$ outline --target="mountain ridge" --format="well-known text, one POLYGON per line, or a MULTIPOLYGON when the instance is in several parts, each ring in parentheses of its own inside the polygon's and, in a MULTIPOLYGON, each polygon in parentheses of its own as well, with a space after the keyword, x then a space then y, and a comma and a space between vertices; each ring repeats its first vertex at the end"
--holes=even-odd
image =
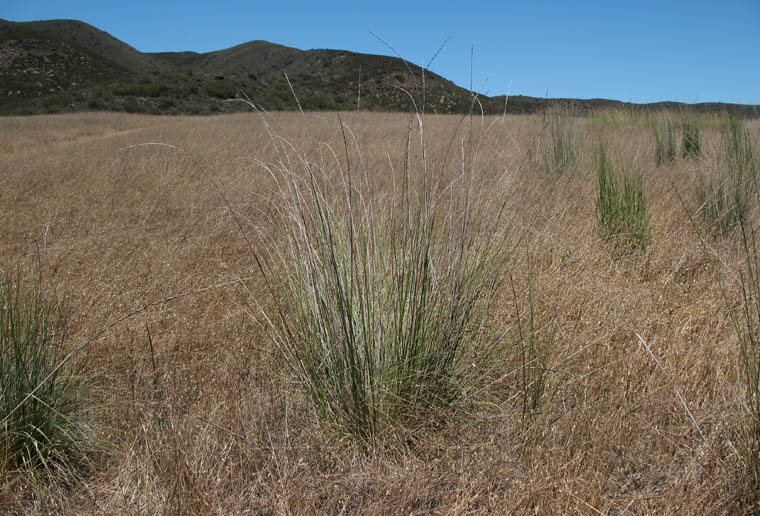
MULTIPOLYGON (((426 110, 439 113, 467 113, 473 106, 473 95, 446 78, 396 57, 329 49, 302 50, 262 40, 252 40, 229 48, 208 52, 142 52, 102 30, 79 20, 48 20, 28 22, 14 22, 0 19, 0 114, 19 114, 87 110, 109 110, 166 114, 202 114, 250 109, 240 103, 224 102, 244 94, 265 110, 298 109, 295 94, 304 110, 347 110, 408 111, 419 107, 424 97, 426 110), (419 79, 425 73, 424 93, 419 79)), ((687 104, 671 102, 637 104, 605 99, 549 99, 517 95, 509 97, 506 107, 508 113, 533 113, 559 104, 581 114, 597 108, 614 107, 638 110, 673 109, 704 111, 728 111, 747 116, 758 116, 757 106, 717 103, 687 104)), ((506 96, 477 95, 484 112, 491 114, 504 112, 506 96)))

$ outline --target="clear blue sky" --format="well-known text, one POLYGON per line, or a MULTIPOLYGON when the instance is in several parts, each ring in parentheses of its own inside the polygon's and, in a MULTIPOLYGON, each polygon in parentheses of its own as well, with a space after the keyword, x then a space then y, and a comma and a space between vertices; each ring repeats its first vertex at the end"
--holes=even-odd
POLYGON ((611 0, 461 1, 449 3, 421 0, 360 2, 291 1, 181 1, 138 0, 114 2, 106 0, 1 0, 0 18, 17 21, 63 18, 81 20, 94 25, 142 51, 218 50, 251 40, 261 39, 302 49, 329 48, 381 54, 392 53, 368 32, 379 34, 410 62, 426 64, 444 40, 450 40, 430 68, 462 86, 470 86, 471 51, 474 47, 472 82, 476 90, 488 79, 483 93, 560 97, 589 98, 599 97, 638 102, 660 101, 760 103, 760 0, 611 0))

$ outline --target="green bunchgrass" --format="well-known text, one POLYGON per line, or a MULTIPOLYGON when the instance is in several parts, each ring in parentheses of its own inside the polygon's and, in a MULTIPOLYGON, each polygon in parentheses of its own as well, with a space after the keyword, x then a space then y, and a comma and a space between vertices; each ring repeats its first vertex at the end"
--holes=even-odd
POLYGON ((655 121, 654 127, 655 145, 655 160, 657 167, 675 161, 677 154, 677 145, 674 127, 671 119, 668 117, 655 121))
MULTIPOLYGON (((523 419, 529 418, 539 412, 549 378, 549 362, 551 357, 555 334, 552 330, 548 331, 538 323, 539 317, 536 311, 537 307, 536 282, 529 263, 530 274, 528 279, 529 283, 529 289, 527 321, 523 321, 518 309, 517 316, 520 353, 522 362, 520 367, 523 399, 523 419)), ((515 307, 518 308, 518 299, 512 282, 515 307)))
POLYGON ((79 376, 67 373, 62 369, 54 370, 62 358, 66 329, 60 308, 45 297, 45 292, 39 284, 25 279, 19 274, 14 275, 6 274, 0 281, 0 376, 3 380, 0 395, 0 466, 5 470, 43 471, 49 474, 72 473, 72 458, 79 456, 83 445, 88 439, 84 383, 79 376), (39 386, 31 397, 26 396, 39 386))
MULTIPOLYGON (((460 173, 441 182, 445 169, 434 175, 427 158, 422 117, 417 115, 416 132, 411 125, 401 174, 389 160, 388 171, 368 174, 357 147, 353 160, 346 140, 340 154, 325 146, 322 158, 301 151, 272 133, 279 157, 276 162, 262 165, 277 180, 281 197, 273 221, 283 237, 256 251, 256 259, 267 280, 275 301, 274 310, 257 303, 271 331, 278 350, 309 397, 317 415, 340 431, 368 444, 392 435, 413 436, 426 428, 443 424, 454 405, 477 401, 495 370, 503 373, 504 328, 491 329, 489 316, 505 270, 504 261, 509 225, 505 212, 505 196, 489 202, 473 161, 461 164, 460 173), (384 197, 374 193, 373 180, 385 175, 393 179, 393 192, 384 197)), ((341 123, 343 135, 353 133, 341 123)))
POLYGON ((751 217, 752 207, 758 204, 758 163, 748 130, 743 120, 738 118, 729 118, 726 123, 723 132, 723 155, 724 173, 734 191, 732 202, 737 213, 733 216, 741 230, 746 265, 740 274, 743 305, 741 311, 731 310, 732 322, 739 341, 740 356, 737 389, 738 408, 740 427, 740 448, 747 498, 754 504, 760 503, 760 271, 760 259, 756 239, 755 224, 751 217))
MULTIPOLYGON (((758 167, 755 151, 746 125, 742 119, 731 117, 723 123, 722 151, 717 173, 707 181, 709 195, 702 201, 704 213, 711 218, 721 230, 738 227, 744 260, 737 274, 724 275, 718 272, 717 281, 725 301, 738 342, 737 372, 735 386, 736 410, 738 425, 738 439, 735 448, 738 460, 739 482, 743 489, 744 503, 756 511, 760 504, 760 254, 757 243, 756 222, 751 215, 760 198, 757 181, 758 167), (740 303, 737 307, 724 280, 727 276, 740 278, 740 303)), ((712 256, 702 234, 695 221, 691 219, 708 255, 712 256)), ((718 261, 713 259, 713 263, 718 270, 718 261)), ((703 187, 701 197, 705 196, 703 187)))
POLYGON ((721 234, 747 222, 750 213, 755 201, 753 190, 757 183, 758 165, 748 129, 741 118, 731 117, 724 124, 722 132, 722 153, 715 172, 701 179, 697 186, 697 197, 701 205, 704 218, 710 221, 713 227, 721 234))
POLYGON ((545 170, 551 174, 560 174, 574 169, 578 159, 578 149, 576 129, 570 119, 569 113, 565 110, 554 109, 547 113, 549 119, 545 126, 549 129, 548 138, 544 142, 543 157, 545 170))
POLYGON ((702 148, 702 142, 701 131, 698 118, 693 115, 688 115, 683 117, 682 122, 682 146, 681 144, 682 156, 685 158, 697 158, 701 156, 702 148))
POLYGON ((755 230, 749 221, 739 221, 744 253, 744 266, 739 275, 741 282, 742 305, 737 309, 730 301, 723 282, 719 280, 726 300, 734 330, 737 336, 739 352, 735 389, 739 437, 737 445, 740 480, 747 503, 756 508, 760 505, 760 258, 755 230))
POLYGON ((756 506, 760 501, 760 308, 760 261, 754 228, 750 224, 740 221, 745 262, 745 266, 740 275, 743 304, 740 309, 735 309, 729 304, 732 323, 738 339, 739 347, 739 356, 736 388, 737 410, 739 426, 739 438, 738 447, 742 482, 749 503, 756 506))
POLYGON ((602 232, 605 240, 613 241, 617 246, 630 250, 641 250, 646 248, 651 238, 651 226, 642 176, 640 172, 632 170, 620 170, 610 157, 605 146, 601 144, 597 157, 597 171, 599 187, 599 194, 596 207, 597 221, 602 232))

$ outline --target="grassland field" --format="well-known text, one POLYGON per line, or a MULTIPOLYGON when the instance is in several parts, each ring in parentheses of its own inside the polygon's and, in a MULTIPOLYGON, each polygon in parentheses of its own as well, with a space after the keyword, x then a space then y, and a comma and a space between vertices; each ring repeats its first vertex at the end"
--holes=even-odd
MULTIPOLYGON (((78 481, 39 482, 9 470, 2 473, 0 506, 5 514, 721 514, 750 513, 740 467, 737 375, 741 375, 738 345, 729 310, 741 308, 742 241, 736 231, 718 235, 703 229, 696 192, 697 179, 715 169, 721 154, 721 118, 702 115, 702 156, 656 166, 652 123, 656 116, 611 112, 565 120, 573 128, 577 155, 573 170, 548 174, 543 159, 549 121, 542 115, 496 117, 424 116, 425 161, 433 179, 467 167, 489 185, 483 196, 507 194, 506 216, 509 226, 505 279, 488 320, 493 328, 510 328, 512 364, 482 398, 413 442, 394 442, 366 449, 319 420, 278 354, 252 300, 267 303, 266 287, 243 234, 277 236, 281 230, 262 217, 279 198, 273 179, 259 164, 277 161, 271 131, 324 166, 368 171, 378 199, 392 191, 406 160, 419 164, 420 148, 407 152, 408 129, 418 121, 407 114, 340 113, 298 113, 273 112, 199 117, 160 117, 105 113, 0 118, 0 273, 20 269, 31 278, 39 274, 65 308, 72 349, 121 316, 173 295, 239 280, 244 281, 160 303, 117 324, 79 352, 72 361, 92 379, 93 431, 98 440, 78 481), (624 252, 604 239, 597 224, 596 150, 603 139, 612 156, 642 172, 653 229, 647 248, 624 252), (537 344, 546 366, 540 401, 526 414, 525 339, 518 338, 532 305, 537 344)), ((756 119, 747 123, 757 149, 760 125, 756 119)))

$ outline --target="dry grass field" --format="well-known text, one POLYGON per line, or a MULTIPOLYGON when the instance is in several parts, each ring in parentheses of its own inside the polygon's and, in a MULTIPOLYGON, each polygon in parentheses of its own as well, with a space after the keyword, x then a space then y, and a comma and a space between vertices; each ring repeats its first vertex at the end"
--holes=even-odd
MULTIPOLYGON (((280 198, 272 176, 261 165, 278 161, 273 141, 284 141, 324 166, 368 171, 376 198, 390 195, 407 159, 417 171, 421 158, 417 120, 409 115, 349 113, 336 114, 254 113, 202 118, 100 114, 0 118, 0 272, 38 276, 63 305, 69 324, 68 348, 72 350, 124 315, 175 295, 228 283, 151 306, 113 326, 77 353, 69 364, 89 376, 92 444, 76 474, 47 478, 9 469, 1 472, 0 505, 4 514, 235 514, 751 514, 738 405, 745 396, 738 340, 729 314, 742 309, 741 278, 745 256, 737 230, 719 235, 704 229, 704 246, 689 218, 698 208, 697 178, 715 169, 721 147, 720 118, 702 117, 702 156, 656 167, 652 117, 612 112, 574 120, 576 161, 571 171, 547 173, 542 150, 550 137, 549 120, 539 116, 492 117, 424 116, 425 158, 431 177, 444 178, 466 168, 485 181, 488 199, 506 193, 503 280, 487 318, 487 326, 505 334, 504 367, 485 390, 444 412, 443 422, 410 438, 388 436, 367 447, 316 416, 309 399, 283 360, 255 304, 272 302, 248 244, 262 234, 275 243, 283 231, 264 216, 280 198), (595 156, 601 139, 611 154, 642 172, 651 220, 652 234, 646 247, 624 250, 604 240, 597 223, 596 204, 599 193, 595 156), (413 149, 406 151, 411 120, 413 149)), ((747 124, 757 149, 760 125, 753 120, 747 124)))

